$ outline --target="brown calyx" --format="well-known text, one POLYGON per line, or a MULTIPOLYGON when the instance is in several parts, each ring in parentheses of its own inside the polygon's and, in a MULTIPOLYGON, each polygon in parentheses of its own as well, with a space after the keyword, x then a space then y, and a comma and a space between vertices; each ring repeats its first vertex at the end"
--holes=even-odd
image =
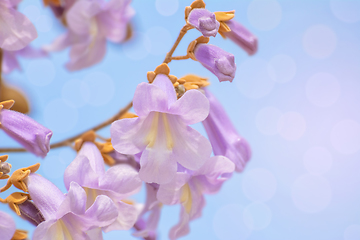
POLYGON ((170 71, 170 69, 166 63, 162 63, 162 64, 157 67, 156 67, 155 71, 151 71, 147 72, 147 78, 150 84, 151 83, 152 83, 157 75, 159 74, 163 74, 167 75, 173 84, 177 81, 177 77, 173 75, 169 75, 170 71))
POLYGON ((8 204, 11 209, 16 212, 16 213, 19 217, 21 214, 20 209, 18 205, 23 203, 27 200, 31 200, 30 195, 25 193, 19 192, 14 192, 5 199, 1 199, 0 197, 0 202, 8 204))

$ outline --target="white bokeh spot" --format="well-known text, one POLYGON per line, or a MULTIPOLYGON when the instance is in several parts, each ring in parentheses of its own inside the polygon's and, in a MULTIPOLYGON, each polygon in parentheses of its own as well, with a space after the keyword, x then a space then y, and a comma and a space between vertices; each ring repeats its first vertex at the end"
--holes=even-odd
POLYGON ((353 154, 359 151, 360 149, 360 124, 357 122, 351 119, 347 119, 339 122, 332 128, 331 135, 331 141, 332 145, 339 153, 346 154, 353 154))
POLYGON ((257 201, 264 202, 270 200, 275 194, 277 187, 277 182, 273 174, 269 170, 261 168, 252 169, 247 171, 243 177, 242 186, 245 196, 249 199, 253 201, 257 201))
POLYGON ((277 127, 278 131, 279 134, 285 139, 290 141, 294 141, 297 140, 302 137, 306 129, 306 123, 304 117, 300 114, 296 112, 285 112, 279 119, 277 127))
POLYGON ((122 45, 122 49, 125 55, 129 58, 136 61, 139 60, 143 59, 147 56, 150 51, 151 53, 151 42, 149 38, 146 34, 138 32, 135 31, 133 34, 134 36, 131 41, 123 43, 122 45))
POLYGON ((41 164, 43 171, 48 178, 53 179, 58 179, 62 178, 64 173, 67 166, 68 165, 64 164, 60 156, 54 155, 48 155, 42 165, 41 164))
POLYGON ((249 5, 247 11, 247 16, 251 25, 260 30, 266 31, 274 29, 280 23, 282 16, 282 11, 281 6, 278 1, 274 0, 253 0, 249 5))
POLYGON ((156 8, 156 9, 161 15, 166 16, 170 16, 176 13, 178 9, 179 5, 179 4, 178 0, 156 0, 155 4, 156 8))
POLYGON ((30 5, 26 7, 22 12, 30 21, 34 23, 37 20, 41 14, 41 12, 38 6, 34 5, 30 5))
POLYGON ((87 102, 83 98, 87 99, 90 95, 90 93, 89 86, 81 80, 77 79, 73 79, 68 81, 63 85, 63 86, 61 94, 62 98, 70 103, 76 107, 80 107, 84 106, 87 102))
POLYGON ((260 230, 264 229, 270 225, 272 217, 272 212, 270 208, 265 204, 261 202, 254 202, 247 206, 244 210, 243 219, 245 224, 249 229, 254 230, 260 230))
POLYGON ((108 75, 104 73, 100 72, 95 72, 89 74, 85 76, 80 86, 82 96, 84 101, 90 105, 95 107, 102 106, 106 104, 111 101, 114 96, 115 92, 115 85, 113 79, 108 75))
POLYGON ((269 61, 269 65, 268 70, 270 76, 273 80, 274 81, 278 83, 284 83, 289 81, 293 79, 296 73, 297 68, 294 59, 287 55, 281 54, 275 56, 269 61))
POLYGON ((314 25, 307 29, 304 35, 303 40, 303 46, 306 52, 311 56, 318 59, 326 58, 332 54, 336 48, 337 40, 336 34, 334 32, 331 28, 325 25, 314 25))
POLYGON ((214 217, 213 222, 213 229, 218 239, 223 240, 234 240, 245 239, 251 234, 251 230, 247 228, 244 222, 242 217, 244 209, 241 205, 235 204, 230 204, 222 207, 217 211, 214 217))
POLYGON ((332 11, 335 16, 335 17, 344 22, 349 23, 354 23, 360 21, 360 1, 356 0, 351 0, 353 1, 347 0, 330 0, 330 6, 332 11))
POLYGON ((306 151, 303 158, 305 167, 308 172, 314 175, 321 175, 325 173, 331 169, 333 159, 331 154, 326 148, 320 147, 312 147, 306 151))
POLYGON ((344 240, 359 240, 360 238, 360 225, 358 224, 354 224, 346 228, 346 229, 344 233, 344 240))
POLYGON ((56 71, 55 67, 52 61, 51 61, 47 59, 35 59, 30 62, 27 67, 25 72, 27 77, 30 82, 36 86, 45 86, 49 84, 55 79, 56 71))
POLYGON ((150 28, 146 33, 146 34, 150 40, 151 44, 151 49, 150 53, 154 55, 165 55, 170 48, 171 48, 173 43, 173 39, 170 32, 165 28, 158 26, 157 26, 150 28))
POLYGON ((310 77, 306 84, 306 95, 309 101, 313 104, 320 107, 328 107, 334 104, 338 99, 340 95, 341 90, 340 89, 340 85, 337 79, 333 75, 324 72, 320 72, 310 77))
POLYGON ((245 96, 252 99, 258 99, 263 97, 270 93, 274 86, 274 82, 268 74, 268 70, 269 66, 267 62, 261 59, 257 58, 251 58, 242 62, 238 67, 236 74, 236 78, 235 82, 240 92, 245 96))
POLYGON ((53 18, 49 16, 45 15, 42 15, 38 17, 38 18, 34 23, 37 30, 41 32, 48 32, 52 29, 53 25, 53 18))
POLYGON ((257 113, 255 121, 256 123, 257 128, 262 134, 267 135, 274 135, 278 133, 277 129, 277 125, 279 120, 282 115, 282 112, 278 109, 274 107, 267 107, 262 109, 257 113))
POLYGON ((319 212, 323 210, 330 204, 332 196, 332 192, 331 187, 328 181, 324 178, 320 176, 310 175, 311 174, 306 174, 299 177, 294 183, 292 187, 292 193, 291 191, 293 201, 296 207, 300 210, 304 212, 310 213, 314 213, 319 212))

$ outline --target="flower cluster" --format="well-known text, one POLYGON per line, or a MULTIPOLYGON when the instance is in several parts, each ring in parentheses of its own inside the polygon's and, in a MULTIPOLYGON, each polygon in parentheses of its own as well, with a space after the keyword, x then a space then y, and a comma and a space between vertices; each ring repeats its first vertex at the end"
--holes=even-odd
MULTIPOLYGON (((0 192, 8 191, 12 185, 21 191, 9 194, 5 199, 0 198, 0 202, 8 205, 15 213, 35 226, 33 240, 55 239, 80 240, 103 239, 102 232, 134 229, 133 236, 154 240, 157 238, 157 229, 163 205, 180 205, 179 221, 169 232, 170 240, 177 239, 189 233, 191 221, 200 217, 205 204, 205 195, 218 193, 224 182, 231 178, 234 172, 242 172, 251 157, 251 150, 247 141, 240 136, 221 104, 208 89, 210 82, 205 78, 190 74, 179 78, 170 74, 169 61, 191 59, 198 62, 216 76, 221 81, 234 81, 236 67, 234 55, 208 43, 218 33, 225 38, 229 38, 251 55, 257 51, 257 38, 234 19, 236 11, 222 12, 209 12, 202 0, 197 0, 185 9, 185 23, 174 46, 166 56, 164 62, 153 71, 147 73, 147 82, 140 83, 136 89, 131 103, 111 119, 90 130, 61 142, 50 145, 51 131, 24 114, 11 110, 14 100, 0 101, 0 129, 24 147, 23 151, 28 151, 44 159, 51 148, 70 146, 77 152, 75 159, 68 165, 64 173, 65 193, 47 179, 35 172, 41 167, 39 163, 15 170, 12 174, 7 155, 0 156, 0 179, 7 179, 7 183, 1 188, 0 192), (185 56, 171 56, 182 38, 191 29, 197 30, 203 35, 189 43, 185 56), (130 199, 141 190, 142 185, 146 186, 146 199, 144 205, 130 199), (190 126, 197 123, 203 123, 208 139, 190 126), (101 137, 96 131, 111 124, 109 138, 101 137), (132 106, 135 113, 128 112, 132 106)), ((46 0, 45 4, 49 6, 67 29, 65 33, 44 49, 48 52, 60 50, 70 46, 70 61, 66 64, 67 70, 79 70, 97 63, 105 56, 107 40, 117 43, 125 41, 130 35, 130 20, 134 13, 129 0, 68 0, 64 1, 46 0)), ((20 68, 15 56, 40 57, 47 53, 30 48, 27 44, 37 36, 34 26, 21 13, 17 12, 13 1, 4 1, 0 5, 0 13, 7 28, 1 35, 0 44, 4 58, 4 73, 20 68)), ((2 240, 27 239, 27 232, 16 228, 14 221, 8 214, 0 212, 0 235, 2 240)))

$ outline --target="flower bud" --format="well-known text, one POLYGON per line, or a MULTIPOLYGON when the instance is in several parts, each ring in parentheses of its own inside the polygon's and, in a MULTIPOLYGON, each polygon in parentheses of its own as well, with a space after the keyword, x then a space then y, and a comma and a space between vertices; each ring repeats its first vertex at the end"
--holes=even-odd
POLYGON ((212 36, 215 37, 218 31, 220 24, 216 19, 216 18, 215 14, 205 9, 201 8, 199 9, 193 9, 190 13, 188 17, 188 23, 194 27, 202 33, 204 37, 208 37, 212 36))
POLYGON ((1 162, 0 160, 0 172, 4 174, 4 175, 10 173, 11 169, 11 164, 10 164, 6 162, 1 162))
POLYGON ((196 59, 206 68, 210 71, 217 76, 220 82, 224 81, 228 81, 232 82, 235 76, 236 68, 234 56, 233 54, 229 53, 214 45, 206 44, 197 44, 194 50, 194 54, 196 59))

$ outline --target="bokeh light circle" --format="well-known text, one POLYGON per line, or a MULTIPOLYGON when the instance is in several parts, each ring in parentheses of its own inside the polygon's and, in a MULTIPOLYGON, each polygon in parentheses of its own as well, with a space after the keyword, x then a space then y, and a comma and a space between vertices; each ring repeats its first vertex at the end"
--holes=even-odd
POLYGON ((100 72, 94 72, 85 76, 81 84, 82 94, 85 102, 92 106, 102 106, 108 103, 114 97, 115 91, 115 87, 114 80, 108 75, 104 73, 100 72))
POLYGON ((34 23, 37 30, 41 32, 48 32, 52 29, 53 25, 53 18, 49 16, 45 15, 42 15, 38 17, 38 18, 34 23))
POLYGON ((344 240, 359 240, 360 238, 360 225, 358 224, 354 224, 346 228, 346 229, 344 233, 344 240))
POLYGON ((280 5, 278 1, 274 0, 254 0, 250 2, 250 3, 247 10, 247 16, 251 25, 260 30, 266 31, 274 29, 280 23, 282 16, 282 10, 280 5))
POLYGON ((42 169, 46 176, 47 177, 51 179, 57 179, 62 178, 64 173, 67 166, 67 165, 64 164, 59 156, 55 155, 49 155, 51 156, 47 156, 41 166, 42 166, 42 169))
POLYGON ((265 96, 270 93, 274 86, 274 82, 271 78, 268 73, 268 69, 269 67, 267 62, 261 59, 257 58, 251 58, 242 62, 238 67, 235 81, 240 92, 245 96, 249 98, 256 99, 261 98, 265 96))
POLYGON ((242 186, 245 196, 249 199, 253 201, 257 201, 264 202, 270 200, 275 194, 277 187, 277 182, 273 174, 269 170, 261 168, 252 169, 247 171, 243 177, 242 186))
POLYGON ((274 135, 278 133, 277 129, 277 125, 279 120, 282 115, 282 112, 278 109, 274 107, 267 107, 262 109, 257 113, 255 121, 256 123, 257 128, 262 134, 267 135, 274 135))
POLYGON ((26 7, 22 12, 32 23, 36 22, 41 14, 39 7, 34 5, 30 5, 26 7))
POLYGON ((270 76, 273 80, 274 81, 278 83, 284 83, 289 81, 293 79, 296 73, 296 69, 297 69, 294 59, 287 55, 281 54, 275 56, 269 61, 269 65, 268 70, 270 76))
POLYGON ((67 81, 63 86, 61 94, 62 98, 70 103, 76 107, 80 107, 84 106, 86 102, 84 99, 90 98, 90 91, 88 85, 81 80, 77 79, 74 79, 67 81))
POLYGON ((277 125, 278 133, 285 139, 290 141, 294 141, 297 140, 302 137, 306 129, 306 123, 304 118, 300 113, 294 112, 285 112, 280 118, 277 125))
POLYGON ((56 73, 55 67, 52 61, 51 61, 47 59, 35 59, 30 62, 27 67, 25 72, 28 80, 33 84, 36 86, 45 86, 49 84, 54 80, 56 73))
POLYGON ((334 149, 341 153, 346 154, 353 154, 359 151, 360 149, 360 124, 357 122, 351 119, 346 119, 341 121, 334 125, 331 132, 331 142, 334 149))
POLYGON ((337 38, 335 33, 330 27, 323 25, 314 25, 307 29, 304 35, 303 40, 303 46, 306 52, 312 57, 320 59, 325 58, 331 55, 334 51, 336 47, 337 42, 337 38))
POLYGON ((135 31, 133 33, 134 37, 132 37, 132 40, 123 44, 122 45, 122 49, 125 55, 129 58, 136 61, 139 60, 144 59, 148 54, 151 50, 151 42, 147 35, 146 34, 135 31))
POLYGON ((360 21, 360 1, 356 0, 330 0, 330 6, 332 11, 335 16, 335 17, 344 22, 349 23, 354 23, 360 21))
POLYGON ((213 229, 218 239, 223 240, 234 240, 245 239, 251 234, 251 230, 246 227, 243 220, 243 214, 244 208, 237 204, 230 204, 222 207, 217 211, 213 219, 213 229))
POLYGON ((71 131, 75 126, 78 120, 78 111, 73 105, 62 99, 55 99, 47 104, 44 109, 43 115, 46 126, 50 129, 55 133, 63 133, 71 131))
POLYGON ((179 5, 179 4, 178 0, 156 0, 155 4, 156 8, 156 9, 161 15, 166 16, 170 16, 176 13, 178 9, 179 5))
POLYGON ((324 72, 320 72, 310 77, 306 84, 306 95, 309 101, 313 104, 320 107, 328 107, 334 104, 338 99, 340 95, 341 90, 340 89, 340 85, 337 79, 333 75, 324 72))
POLYGON ((293 201, 296 207, 300 210, 304 212, 310 213, 314 213, 319 212, 323 210, 330 204, 332 196, 332 192, 331 187, 328 181, 324 178, 320 176, 310 175, 311 174, 306 174, 299 177, 294 183, 292 187, 292 193, 291 191, 293 201))
POLYGON ((244 222, 247 227, 252 230, 260 230, 264 229, 270 225, 272 217, 272 212, 270 208, 265 204, 261 202, 254 202, 246 207, 244 210, 243 216, 244 222))
POLYGON ((309 173, 313 174, 314 175, 320 175, 330 170, 332 163, 333 159, 331 154, 326 148, 320 147, 312 147, 306 151, 303 158, 305 167, 309 173))
POLYGON ((146 33, 147 37, 150 39, 151 45, 151 49, 150 53, 154 55, 166 55, 167 51, 171 48, 173 43, 173 39, 170 32, 166 29, 162 27, 158 26, 157 26, 150 28, 146 33))

